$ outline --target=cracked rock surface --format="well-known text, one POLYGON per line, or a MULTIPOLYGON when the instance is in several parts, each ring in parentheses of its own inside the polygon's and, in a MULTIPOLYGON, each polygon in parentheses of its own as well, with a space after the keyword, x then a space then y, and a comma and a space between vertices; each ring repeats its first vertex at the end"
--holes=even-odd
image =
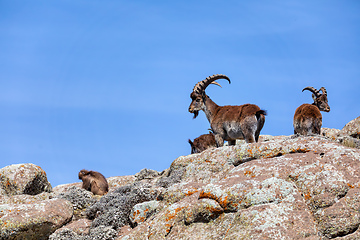
POLYGON ((208 150, 202 153, 177 158, 171 165, 170 172, 183 171, 180 181, 162 190, 161 201, 165 204, 158 212, 117 239, 247 239, 357 239, 359 233, 360 217, 359 213, 360 201, 360 150, 347 147, 320 136, 310 137, 285 137, 260 143, 239 145, 208 150))

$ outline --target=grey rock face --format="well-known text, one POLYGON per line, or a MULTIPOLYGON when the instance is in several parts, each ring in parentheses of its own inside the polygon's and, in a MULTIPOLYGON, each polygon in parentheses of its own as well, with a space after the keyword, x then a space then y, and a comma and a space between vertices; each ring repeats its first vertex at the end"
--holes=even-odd
POLYGON ((100 225, 100 226, 90 229, 90 233, 89 236, 85 237, 84 240, 112 240, 116 238, 117 236, 117 231, 114 230, 113 227, 100 225))
POLYGON ((139 181, 145 179, 151 179, 156 177, 160 175, 160 173, 158 171, 144 168, 140 172, 135 174, 135 177, 137 181, 139 181))
POLYGON ((93 197, 94 196, 91 192, 84 189, 74 186, 69 188, 67 192, 60 193, 55 197, 65 199, 71 202, 73 206, 74 210, 84 209, 85 208, 97 202, 93 197))
POLYGON ((337 138, 337 142, 338 142, 343 145, 349 147, 356 148, 360 149, 360 139, 358 138, 356 138, 348 136, 342 136, 344 137, 339 137, 337 138))
POLYGON ((185 171, 185 169, 181 166, 177 169, 170 168, 166 175, 157 180, 156 185, 162 187, 167 188, 176 183, 178 183, 180 182, 185 171))
POLYGON ((117 236, 117 231, 116 231, 111 227, 106 227, 102 225, 92 229, 91 228, 89 233, 85 235, 76 233, 75 231, 67 228, 64 228, 60 229, 51 235, 50 234, 49 240, 115 240, 117 236))
POLYGON ((338 137, 339 135, 340 130, 339 129, 329 128, 321 128, 321 130, 320 135, 323 136, 334 139, 338 137))
POLYGON ((5 204, 13 204, 11 205, 20 204, 28 204, 35 203, 40 201, 52 199, 55 195, 56 194, 44 192, 37 195, 28 195, 24 194, 18 195, 0 195, 0 205, 5 204))
POLYGON ((149 201, 141 203, 135 205, 131 211, 130 216, 129 214, 129 219, 131 223, 131 226, 136 226, 139 224, 140 224, 148 219, 148 218, 156 213, 160 207, 160 205, 159 201, 153 200, 151 201, 149 201))
POLYGON ((27 164, 18 164, 7 166, 1 169, 0 170, 0 187, 3 191, 2 190, 3 194, 11 195, 26 194, 31 195, 35 195, 45 191, 46 192, 51 192, 52 190, 51 184, 48 182, 46 174, 40 167, 30 163, 27 164))
POLYGON ((317 239, 356 239, 359 234, 360 217, 358 213, 360 208, 359 188, 360 178, 360 150, 340 145, 332 140, 318 136, 311 137, 287 137, 254 144, 247 144, 208 150, 201 153, 180 157, 171 164, 170 170, 182 170, 181 179, 164 189, 159 198, 164 205, 153 215, 122 236, 122 240, 137 239, 317 239))
POLYGON ((58 230, 49 236, 49 240, 80 240, 84 239, 72 230, 70 229, 65 228, 63 229, 58 230))
POLYGON ((29 204, 8 204, 0 205, 0 239, 48 239, 49 235, 57 229, 71 220, 73 213, 73 208, 70 202, 62 199, 52 199, 29 204))
POLYGON ((340 136, 350 136, 354 138, 360 138, 360 116, 347 123, 339 133, 340 136))
POLYGON ((133 207, 137 204, 140 203, 156 199, 158 195, 158 190, 154 189, 150 184, 145 184, 141 182, 137 182, 135 183, 121 187, 109 193, 101 198, 99 202, 88 208, 86 212, 88 217, 93 220, 92 228, 97 227, 102 225, 107 226, 111 226, 115 229, 118 229, 123 226, 130 224, 129 220, 129 216, 133 207))
POLYGON ((360 149, 360 117, 356 117, 358 118, 354 119, 345 125, 342 130, 325 128, 321 129, 321 135, 329 138, 345 146, 360 149))
POLYGON ((77 186, 70 186, 66 192, 62 192, 55 197, 65 199, 69 201, 70 201, 73 207, 74 211, 74 220, 84 218, 86 217, 85 212, 87 207, 91 206, 97 202, 99 200, 94 197, 93 193, 84 189, 76 187, 77 186))

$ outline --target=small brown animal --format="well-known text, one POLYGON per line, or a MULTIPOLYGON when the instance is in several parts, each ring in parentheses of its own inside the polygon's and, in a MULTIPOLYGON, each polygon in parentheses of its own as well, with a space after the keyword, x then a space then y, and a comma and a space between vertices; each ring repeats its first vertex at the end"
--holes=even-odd
POLYGON ((294 134, 306 135, 311 134, 320 134, 322 123, 322 115, 320 111, 329 112, 330 108, 328 104, 327 93, 326 88, 322 87, 318 90, 312 87, 306 87, 301 91, 307 90, 311 91, 314 102, 313 104, 303 104, 296 109, 294 116, 293 122, 294 130, 294 134), (319 92, 322 91, 322 94, 319 92))
POLYGON ((195 138, 193 142, 189 139, 188 142, 190 143, 191 147, 191 154, 198 153, 199 153, 209 148, 214 147, 216 148, 217 147, 214 134, 211 132, 208 134, 204 134, 196 138, 195 138))
POLYGON ((108 191, 108 183, 106 179, 101 173, 94 171, 89 171, 84 169, 80 171, 78 175, 79 177, 83 182, 82 188, 92 192, 93 194, 98 195, 105 195, 108 191))
POLYGON ((201 109, 205 114, 211 126, 211 128, 215 136, 217 147, 222 147, 225 140, 229 142, 229 145, 235 145, 237 139, 244 139, 248 143, 258 142, 260 132, 264 124, 265 120, 266 111, 260 109, 257 105, 251 104, 246 104, 238 106, 219 106, 206 95, 205 90, 210 84, 215 84, 221 86, 214 80, 222 79, 230 80, 226 75, 219 74, 210 76, 196 84, 190 96, 192 101, 189 107, 189 112, 194 114, 195 119, 201 109))

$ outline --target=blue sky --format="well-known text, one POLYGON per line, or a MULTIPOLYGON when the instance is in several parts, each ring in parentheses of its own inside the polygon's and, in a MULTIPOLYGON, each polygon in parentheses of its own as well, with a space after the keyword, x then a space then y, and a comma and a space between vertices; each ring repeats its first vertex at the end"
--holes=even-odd
POLYGON ((83 168, 99 171, 107 177, 135 174, 144 167, 161 171, 169 167, 172 161, 179 156, 190 154, 190 147, 187 140, 208 132, 209 124, 203 112, 196 120, 187 110, 191 101, 189 95, 197 82, 212 74, 225 74, 232 80, 230 85, 224 80, 218 80, 223 87, 209 86, 206 92, 218 105, 239 105, 252 102, 269 112, 261 134, 280 135, 289 135, 293 133, 292 119, 295 110, 300 104, 312 102, 311 92, 300 92, 305 86, 326 87, 331 111, 323 114, 323 127, 341 128, 349 121, 359 116, 360 101, 360 2, 355 0, 281 1, 134 1, 92 0, 34 1, 0 0, 0 167, 18 163, 33 163, 40 166, 45 170, 52 185, 77 182, 77 172, 83 168))

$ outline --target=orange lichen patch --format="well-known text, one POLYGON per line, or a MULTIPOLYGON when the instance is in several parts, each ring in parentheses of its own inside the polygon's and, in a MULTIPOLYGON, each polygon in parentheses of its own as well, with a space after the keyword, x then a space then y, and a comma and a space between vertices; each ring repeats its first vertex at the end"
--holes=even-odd
POLYGON ((310 152, 310 150, 306 148, 302 148, 298 147, 297 149, 289 151, 291 152, 289 153, 303 153, 310 152))
POLYGON ((140 210, 136 210, 134 213, 134 215, 139 215, 140 214, 140 210))
POLYGON ((255 173, 254 172, 250 170, 246 170, 244 173, 245 176, 254 177, 255 177, 255 173))
POLYGON ((139 222, 143 222, 147 219, 146 218, 142 216, 140 217, 139 218, 139 222))
POLYGON ((223 209, 217 208, 213 206, 207 206, 206 209, 207 210, 215 215, 218 215, 224 212, 223 209))
POLYGON ((169 234, 171 230, 172 226, 171 224, 165 224, 166 230, 166 234, 169 234))
POLYGON ((172 211, 167 214, 166 215, 165 221, 169 221, 174 219, 177 215, 184 207, 179 207, 177 208, 173 211, 172 211))
POLYGON ((305 200, 309 200, 311 197, 310 193, 308 193, 304 194, 304 196, 305 200))
POLYGON ((354 186, 348 183, 347 184, 350 188, 354 188, 354 186))
POLYGON ((226 207, 228 204, 228 196, 225 196, 222 201, 221 197, 217 202, 220 204, 221 207, 226 208, 226 207))
POLYGON ((185 196, 189 196, 193 195, 193 194, 198 192, 198 190, 195 190, 191 191, 187 191, 189 192, 185 193, 185 196))
POLYGON ((204 190, 200 192, 199 199, 203 198, 207 198, 212 199, 217 201, 218 199, 219 198, 215 195, 209 192, 205 192, 204 190))
POLYGON ((168 210, 168 213, 165 213, 165 221, 169 223, 165 223, 166 230, 166 234, 170 233, 171 229, 174 224, 174 222, 170 223, 168 222, 174 220, 175 220, 176 216, 178 215, 180 211, 184 209, 186 207, 179 207, 172 210, 168 210))
MULTIPOLYGON (((226 210, 227 209, 231 206, 231 208, 233 207, 237 208, 237 207, 239 204, 231 200, 231 195, 230 197, 227 195, 217 196, 209 192, 202 191, 201 193, 200 191, 199 199, 204 198, 208 198, 214 200, 219 203, 219 204, 222 208, 226 210)), ((243 190, 244 193, 246 193, 246 190, 243 190)))
POLYGON ((232 222, 226 231, 224 237, 227 236, 228 233, 232 226, 232 222))
POLYGON ((244 173, 244 175, 251 175, 252 171, 246 170, 244 173))

